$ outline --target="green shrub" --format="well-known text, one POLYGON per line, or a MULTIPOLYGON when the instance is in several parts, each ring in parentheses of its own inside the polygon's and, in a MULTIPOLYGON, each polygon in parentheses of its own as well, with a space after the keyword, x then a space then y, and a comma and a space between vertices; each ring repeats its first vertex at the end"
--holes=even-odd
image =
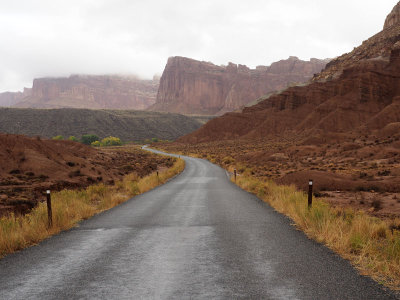
POLYGON ((83 144, 90 145, 94 142, 97 141, 99 141, 99 137, 97 135, 91 134, 87 134, 82 136, 81 141, 83 144))
POLYGON ((51 138, 54 140, 64 140, 64 137, 62 135, 58 135, 51 138))
POLYGON ((153 138, 150 140, 154 143, 157 143, 159 141, 158 138, 153 138))
POLYGON ((68 139, 68 140, 73 141, 78 141, 78 139, 74 136, 70 136, 68 139))

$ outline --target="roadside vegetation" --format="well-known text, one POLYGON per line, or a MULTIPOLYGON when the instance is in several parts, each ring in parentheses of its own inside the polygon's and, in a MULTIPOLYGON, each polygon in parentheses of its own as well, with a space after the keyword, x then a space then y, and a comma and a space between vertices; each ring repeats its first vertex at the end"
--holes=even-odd
POLYGON ((357 211, 351 208, 334 208, 322 199, 313 199, 312 209, 308 209, 306 193, 296 189, 294 185, 288 186, 278 185, 271 181, 261 180, 251 176, 246 170, 236 178, 236 184, 245 190, 257 195, 261 199, 269 204, 279 212, 285 214, 295 222, 295 226, 303 231, 311 238, 326 245, 331 249, 350 261, 359 270, 362 275, 369 275, 379 282, 396 290, 400 290, 400 219, 388 220, 376 218, 361 211, 357 211))
POLYGON ((102 183, 89 186, 85 189, 77 190, 64 190, 52 194, 53 226, 48 228, 47 209, 45 201, 38 204, 30 213, 23 216, 17 216, 13 214, 0 218, 0 257, 35 244, 54 234, 73 227, 80 221, 115 206, 166 182, 167 180, 183 171, 185 165, 184 161, 180 159, 176 159, 174 164, 169 168, 161 169, 141 178, 135 173, 128 174, 121 180, 116 182, 112 185, 106 185, 102 183))

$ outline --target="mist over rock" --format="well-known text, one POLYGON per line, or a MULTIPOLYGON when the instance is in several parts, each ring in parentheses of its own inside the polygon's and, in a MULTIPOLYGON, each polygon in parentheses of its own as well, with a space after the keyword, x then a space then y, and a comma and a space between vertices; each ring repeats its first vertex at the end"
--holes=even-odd
POLYGON ((184 57, 170 57, 160 80, 156 104, 150 107, 149 110, 190 114, 218 115, 235 110, 267 93, 285 88, 290 84, 301 83, 309 80, 314 74, 319 72, 326 65, 327 60, 312 59, 306 62, 294 57, 274 63, 270 66, 259 66, 255 69, 251 69, 244 65, 230 63, 226 66, 218 66, 209 62, 199 61, 184 57))
POLYGON ((18 101, 10 106, 25 108, 69 108, 114 109, 128 109, 143 110, 155 103, 158 86, 158 79, 150 80, 142 80, 132 76, 119 76, 103 75, 99 76, 85 75, 73 75, 69 77, 53 78, 44 78, 34 79, 32 88, 30 93, 22 96, 17 95, 18 101))

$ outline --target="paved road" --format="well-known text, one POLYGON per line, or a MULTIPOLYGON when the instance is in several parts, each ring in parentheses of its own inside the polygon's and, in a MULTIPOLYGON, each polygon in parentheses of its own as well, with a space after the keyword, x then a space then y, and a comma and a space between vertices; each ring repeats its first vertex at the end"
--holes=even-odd
POLYGON ((0 299, 174 299, 208 299, 212 298, 235 299, 395 299, 392 295, 368 278, 360 276, 349 264, 324 247, 310 240, 290 225, 290 221, 253 196, 241 190, 229 181, 224 170, 206 161, 192 158, 186 158, 186 168, 183 173, 166 184, 82 223, 76 228, 53 237, 40 244, 0 260, 0 299))

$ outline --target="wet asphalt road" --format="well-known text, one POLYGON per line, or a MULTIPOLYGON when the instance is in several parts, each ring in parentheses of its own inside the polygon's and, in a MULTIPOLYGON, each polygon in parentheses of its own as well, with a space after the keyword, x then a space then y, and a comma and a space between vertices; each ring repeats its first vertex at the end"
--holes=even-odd
POLYGON ((345 261, 326 248, 306 238, 304 234, 294 229, 290 221, 253 196, 240 189, 230 182, 224 170, 206 161, 192 158, 186 158, 186 170, 168 183, 84 222, 78 227, 53 237, 36 246, 6 257, 0 261, 0 299, 233 299, 395 299, 393 295, 368 278, 361 276, 345 261))

